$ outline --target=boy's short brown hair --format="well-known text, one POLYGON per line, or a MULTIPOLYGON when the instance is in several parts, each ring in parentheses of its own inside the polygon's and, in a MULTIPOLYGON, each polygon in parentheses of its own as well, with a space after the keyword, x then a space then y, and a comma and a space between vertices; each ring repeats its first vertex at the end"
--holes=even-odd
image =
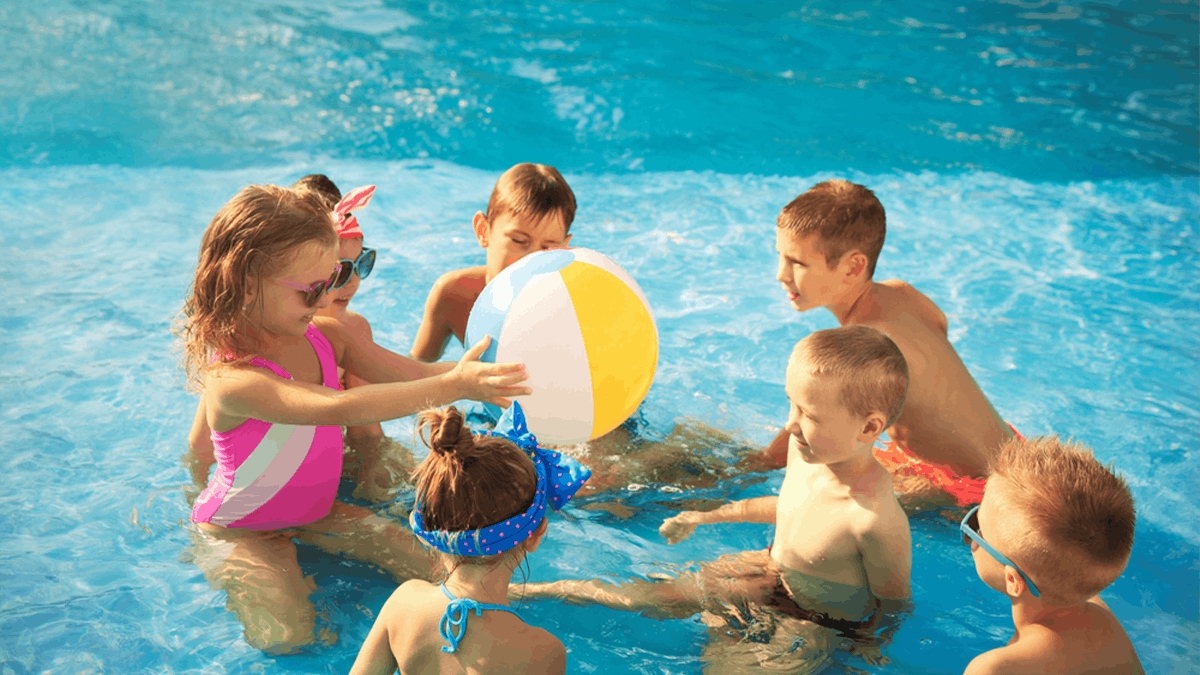
POLYGON ((886 419, 885 428, 891 426, 899 417, 902 411, 909 382, 909 375, 906 360, 894 342, 885 334, 871 327, 858 325, 815 331, 800 341, 794 349, 789 367, 800 365, 807 368, 811 374, 836 378, 841 387, 840 398, 851 413, 861 418, 872 412, 883 413, 886 419))
POLYGON ((868 260, 867 277, 871 278, 884 243, 886 231, 885 210, 872 191, 865 187, 843 180, 829 180, 814 186, 784 207, 777 219, 777 226, 800 237, 814 235, 829 267, 836 265, 848 251, 857 250, 864 254, 868 260))
POLYGON ((1129 559, 1133 543, 1136 514, 1133 498, 1124 480, 1094 458, 1090 449, 1069 439, 1064 442, 1055 436, 1009 440, 992 458, 989 469, 991 478, 1001 477, 1015 503, 1009 506, 1023 514, 1026 525, 1012 552, 1014 559, 1037 583, 1044 603, 1056 606, 1074 605, 1094 596, 1120 576, 1129 559))
POLYGON ((293 190, 310 193, 316 196, 327 206, 330 211, 334 210, 338 202, 342 199, 342 195, 335 183, 324 174, 310 174, 301 178, 292 186, 293 190))
POLYGON ((510 168, 498 180, 489 199, 486 215, 490 222, 506 214, 513 216, 527 214, 535 219, 541 219, 553 213, 561 214, 567 233, 573 221, 576 209, 576 201, 572 190, 556 168, 548 165, 528 163, 521 163, 510 168))

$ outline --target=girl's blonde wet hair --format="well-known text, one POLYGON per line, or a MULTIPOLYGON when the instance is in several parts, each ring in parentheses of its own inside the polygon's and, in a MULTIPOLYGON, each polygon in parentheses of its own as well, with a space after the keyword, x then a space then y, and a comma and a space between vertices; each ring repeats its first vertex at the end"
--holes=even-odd
POLYGON ((194 280, 174 330, 181 344, 183 366, 190 389, 200 388, 204 371, 211 362, 236 362, 248 360, 261 351, 261 345, 244 329, 245 316, 256 308, 244 305, 247 289, 255 290, 255 297, 261 299, 262 281, 290 264, 299 249, 306 245, 336 247, 337 239, 329 211, 315 196, 272 185, 251 185, 243 189, 221 208, 211 221, 203 236, 194 280))

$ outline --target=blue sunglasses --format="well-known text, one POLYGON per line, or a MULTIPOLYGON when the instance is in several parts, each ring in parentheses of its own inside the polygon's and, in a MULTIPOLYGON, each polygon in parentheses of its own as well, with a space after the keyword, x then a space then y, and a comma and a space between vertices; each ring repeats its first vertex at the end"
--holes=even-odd
POLYGON ((1003 565, 1012 567, 1017 570, 1028 586, 1034 597, 1040 597, 1039 590, 1029 577, 1012 561, 1000 553, 984 540, 979 530, 978 515, 979 506, 975 506, 967 514, 961 522, 960 528, 964 535, 963 540, 965 545, 973 541, 992 557, 1003 565))
POLYGON ((376 257, 376 250, 371 248, 364 247, 355 260, 344 259, 338 261, 346 266, 346 280, 338 279, 340 283, 338 287, 345 284, 349 279, 349 271, 351 270, 359 276, 360 280, 367 278, 371 272, 375 263, 376 257))

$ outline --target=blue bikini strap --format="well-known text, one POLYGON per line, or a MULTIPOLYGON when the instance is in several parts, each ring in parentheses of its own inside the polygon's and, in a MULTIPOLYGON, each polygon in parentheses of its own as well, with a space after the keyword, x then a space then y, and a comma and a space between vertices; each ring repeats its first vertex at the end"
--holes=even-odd
POLYGON ((481 616, 483 610, 494 610, 507 611, 523 621, 522 617, 513 609, 504 605, 481 603, 469 598, 456 598, 443 584, 439 587, 450 601, 442 618, 439 627, 440 635, 449 644, 441 648, 442 652, 451 653, 456 652, 458 644, 465 634, 467 621, 472 610, 477 616, 481 616))

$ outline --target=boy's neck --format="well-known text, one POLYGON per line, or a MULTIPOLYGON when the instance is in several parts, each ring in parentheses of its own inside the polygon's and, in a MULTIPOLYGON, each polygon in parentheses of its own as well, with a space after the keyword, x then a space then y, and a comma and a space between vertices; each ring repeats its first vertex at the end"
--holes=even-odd
POLYGON ((867 308, 870 304, 870 292, 874 285, 873 280, 868 278, 856 285, 852 286, 833 303, 825 306, 834 316, 840 325, 844 326, 850 323, 858 323, 857 319, 866 313, 867 308))
POLYGON ((1023 598, 1012 599, 1012 615, 1015 627, 1018 632, 1028 626, 1038 624, 1057 623, 1084 616, 1088 612, 1087 601, 1065 607, 1047 606, 1038 599, 1026 594, 1023 598))
POLYGON ((863 446, 849 459, 840 462, 820 465, 815 473, 822 474, 840 484, 852 488, 857 487, 860 480, 870 475, 875 467, 883 468, 874 457, 869 444, 863 446))

